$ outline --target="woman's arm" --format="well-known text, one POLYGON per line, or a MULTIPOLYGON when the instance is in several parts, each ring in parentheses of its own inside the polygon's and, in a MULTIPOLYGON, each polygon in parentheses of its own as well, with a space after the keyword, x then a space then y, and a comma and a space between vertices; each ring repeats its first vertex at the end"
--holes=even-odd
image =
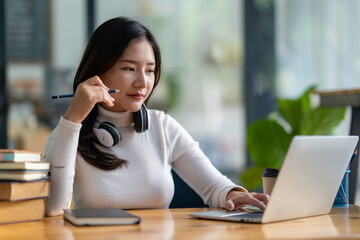
POLYGON ((102 81, 98 76, 94 76, 79 84, 77 88, 73 99, 70 105, 64 115, 60 120, 58 125, 49 137, 44 154, 44 161, 51 163, 51 181, 50 196, 47 201, 46 212, 48 216, 60 215, 63 213, 63 209, 69 208, 71 204, 72 195, 75 170, 75 163, 81 126, 81 122, 85 119, 90 112, 97 103, 104 103, 109 106, 114 106, 114 100, 107 91, 109 89, 104 85, 102 81))
POLYGON ((219 172, 211 163, 210 161, 201 150, 198 143, 194 141, 188 133, 178 122, 168 115, 164 114, 163 122, 163 126, 169 151, 171 153, 170 160, 174 170, 192 189, 200 195, 204 202, 212 207, 225 207, 227 194, 235 187, 239 187, 226 177, 219 172))
MULTIPOLYGON (((189 146, 188 150, 178 157, 174 159, 173 168, 177 173, 193 190, 199 194, 206 204, 207 204, 211 207, 226 207, 226 198, 228 194, 233 188, 238 187, 233 182, 223 175, 214 167, 210 161, 204 154, 200 149, 197 143, 193 143, 195 145, 189 146)), ((243 192, 247 192, 245 188, 243 192)), ((241 187, 238 189, 242 189, 241 187)))
POLYGON ((236 185, 229 179, 218 171, 212 164, 202 151, 199 146, 183 128, 176 121, 169 117, 168 118, 168 124, 165 124, 165 130, 168 134, 168 144, 171 148, 173 163, 172 161, 173 168, 182 179, 201 196, 205 203, 210 205, 212 207, 219 207, 226 208, 229 210, 233 210, 242 206, 249 205, 255 205, 262 209, 264 209, 268 199, 268 196, 263 194, 249 193, 246 189, 236 185))
POLYGON ((63 215, 63 209, 69 208, 71 204, 74 178, 75 172, 75 164, 80 130, 81 128, 81 124, 74 123, 61 117, 58 125, 51 134, 46 145, 44 153, 44 161, 51 163, 51 180, 50 195, 46 203, 46 214, 50 216, 63 215))

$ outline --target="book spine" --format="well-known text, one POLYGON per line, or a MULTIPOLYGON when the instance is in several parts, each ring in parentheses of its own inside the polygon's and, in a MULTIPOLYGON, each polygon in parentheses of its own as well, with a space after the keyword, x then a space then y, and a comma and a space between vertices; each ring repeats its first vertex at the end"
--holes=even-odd
POLYGON ((13 161, 14 159, 14 154, 10 153, 0 153, 0 161, 13 161))

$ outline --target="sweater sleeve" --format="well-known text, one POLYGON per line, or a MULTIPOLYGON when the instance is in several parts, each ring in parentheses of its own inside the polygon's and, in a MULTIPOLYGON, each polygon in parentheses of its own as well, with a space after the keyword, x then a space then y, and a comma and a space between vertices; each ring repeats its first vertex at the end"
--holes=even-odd
POLYGON ((226 201, 226 197, 229 191, 235 188, 247 191, 247 190, 235 184, 229 179, 218 171, 212 164, 202 151, 197 143, 192 138, 182 126, 169 116, 166 115, 167 119, 165 126, 166 135, 168 139, 168 143, 172 157, 172 165, 174 170, 193 190, 199 194, 205 203, 212 207, 225 207, 226 201))
POLYGON ((51 163, 51 176, 50 195, 46 203, 46 214, 49 216, 63 215, 63 209, 70 208, 72 198, 73 186, 75 171, 75 166, 79 135, 80 131, 82 125, 71 122, 61 117, 57 126, 50 135, 45 147, 44 156, 44 161, 51 163))

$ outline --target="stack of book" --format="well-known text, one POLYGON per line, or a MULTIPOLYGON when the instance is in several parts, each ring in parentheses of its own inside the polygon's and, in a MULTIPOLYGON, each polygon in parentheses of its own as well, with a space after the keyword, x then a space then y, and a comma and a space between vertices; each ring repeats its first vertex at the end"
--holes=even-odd
POLYGON ((34 152, 19 150, 0 149, 0 224, 9 223, 29 221, 40 220, 45 216, 45 199, 49 194, 49 180, 50 164, 42 162, 42 154, 34 152))

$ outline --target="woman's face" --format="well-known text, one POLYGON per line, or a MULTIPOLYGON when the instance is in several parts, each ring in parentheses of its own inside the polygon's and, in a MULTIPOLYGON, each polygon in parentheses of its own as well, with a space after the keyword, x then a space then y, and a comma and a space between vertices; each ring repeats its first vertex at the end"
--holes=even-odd
POLYGON ((122 55, 112 67, 106 72, 100 76, 105 85, 110 89, 116 89, 120 90, 120 93, 110 94, 115 99, 114 106, 110 107, 104 104, 100 104, 106 109, 118 112, 127 111, 134 112, 138 111, 143 103, 152 91, 155 79, 155 68, 156 66, 153 48, 147 40, 143 39, 134 39, 128 46, 122 55))

